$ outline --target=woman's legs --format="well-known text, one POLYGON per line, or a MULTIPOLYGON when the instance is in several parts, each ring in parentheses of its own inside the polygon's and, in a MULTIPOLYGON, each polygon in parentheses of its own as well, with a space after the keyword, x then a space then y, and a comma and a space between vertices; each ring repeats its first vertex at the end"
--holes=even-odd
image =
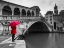
POLYGON ((14 40, 15 34, 12 34, 12 42, 14 42, 14 40))

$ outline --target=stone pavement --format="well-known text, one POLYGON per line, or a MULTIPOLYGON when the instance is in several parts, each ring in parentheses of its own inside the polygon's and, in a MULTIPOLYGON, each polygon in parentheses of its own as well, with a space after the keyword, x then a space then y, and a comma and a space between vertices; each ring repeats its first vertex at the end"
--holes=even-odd
POLYGON ((0 48, 14 48, 15 44, 10 45, 12 44, 10 43, 6 43, 8 44, 0 44, 0 48))
POLYGON ((15 40, 16 44, 14 48, 26 48, 26 44, 24 40, 16 40, 16 42, 15 40))
POLYGON ((15 40, 15 42, 12 42, 12 37, 9 38, 5 40, 0 43, 0 48, 26 48, 26 45, 24 40, 15 40))
POLYGON ((12 36, 10 35, 0 35, 0 43, 5 40, 9 38, 10 37, 12 36))
MULTIPOLYGON (((14 46, 10 46, 10 43, 4 43, 8 41, 5 40, 7 40, 12 36, 10 35, 0 35, 0 48, 14 48, 14 46)), ((13 42, 12 44, 14 44, 13 42)))

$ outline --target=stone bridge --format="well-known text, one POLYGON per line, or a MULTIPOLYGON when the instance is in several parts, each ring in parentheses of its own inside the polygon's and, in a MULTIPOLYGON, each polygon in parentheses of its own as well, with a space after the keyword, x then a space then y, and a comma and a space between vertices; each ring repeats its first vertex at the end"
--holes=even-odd
MULTIPOLYGON (((9 33, 9 32, 7 32, 7 31, 10 31, 8 24, 13 20, 18 20, 19 21, 22 23, 20 25, 19 27, 20 27, 20 30, 18 30, 17 32, 22 32, 22 34, 25 34, 27 31, 43 31, 44 29, 45 31, 51 31, 52 30, 52 26, 48 24, 47 22, 44 21, 44 20, 41 20, 41 17, 43 17, 41 16, 41 13, 40 13, 41 9, 38 6, 33 6, 33 7, 26 7, 21 5, 18 5, 19 4, 11 3, 12 2, 2 1, 2 0, 0 1, 0 25, 2 25, 4 31, 3 31, 4 33, 9 33), (45 30, 46 28, 47 30, 45 30), (6 31, 6 32, 5 32, 6 31)), ((1 28, 0 28, 1 29, 1 28)))
MULTIPOLYGON (((11 17, 13 16, 3 16, 1 17, 0 15, 0 18, 2 18, 0 21, 1 24, 5 26, 10 27, 7 25, 13 20, 17 20, 21 22, 21 24, 19 26, 19 30, 17 32, 19 33, 20 31, 20 34, 25 34, 28 30, 28 32, 31 31, 41 31, 39 32, 44 31, 42 32, 47 31, 51 32, 53 28, 52 27, 52 26, 45 21, 45 20, 40 17, 19 17, 19 18, 16 16, 11 17), (3 18, 6 17, 5 19, 3 18), (5 24, 6 22, 7 24, 5 24), (11 20, 11 18, 12 18, 12 19, 11 20)), ((5 27, 4 31, 6 29, 5 27)))
POLYGON ((35 21, 33 22, 28 22, 30 23, 25 26, 27 26, 24 31, 23 34, 25 34, 25 33, 30 31, 31 32, 37 31, 37 32, 41 31, 39 32, 51 32, 52 30, 53 29, 49 26, 47 26, 49 25, 42 21, 35 21))
POLYGON ((53 27, 45 21, 40 19, 35 19, 37 20, 30 21, 30 19, 27 23, 26 21, 20 24, 19 26, 22 33, 24 36, 25 33, 37 31, 44 32, 51 32, 53 29, 53 27))

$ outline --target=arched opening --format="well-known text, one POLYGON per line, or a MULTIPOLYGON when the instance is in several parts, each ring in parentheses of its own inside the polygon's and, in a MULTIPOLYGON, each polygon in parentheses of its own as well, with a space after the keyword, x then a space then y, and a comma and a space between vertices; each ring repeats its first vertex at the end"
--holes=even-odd
POLYGON ((29 27, 27 31, 30 32, 49 32, 49 30, 45 23, 41 22, 37 22, 35 23, 29 27))
POLYGON ((31 16, 31 14, 29 10, 27 12, 27 16, 31 16))
POLYGON ((54 22, 54 29, 56 29, 56 22, 54 22))
POLYGON ((26 16, 26 12, 25 9, 22 9, 22 16, 26 16))
POLYGON ((20 11, 19 8, 15 8, 14 11, 14 15, 20 15, 20 11))
POLYGON ((2 10, 2 15, 12 15, 12 11, 10 7, 8 6, 4 6, 2 10))
POLYGON ((32 16, 34 16, 34 11, 32 11, 32 16))

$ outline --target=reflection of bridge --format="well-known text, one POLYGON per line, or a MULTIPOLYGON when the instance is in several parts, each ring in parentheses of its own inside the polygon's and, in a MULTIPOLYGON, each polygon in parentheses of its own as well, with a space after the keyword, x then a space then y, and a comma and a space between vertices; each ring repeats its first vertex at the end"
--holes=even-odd
POLYGON ((52 26, 48 24, 45 20, 40 17, 34 17, 36 16, 32 17, 22 17, 18 16, 20 17, 16 16, 11 17, 13 16, 0 16, 1 20, 0 21, 3 25, 4 22, 7 22, 7 26, 11 20, 19 20, 21 22, 20 26, 21 31, 23 34, 26 33, 27 29, 29 31, 52 31, 52 26), (25 27, 21 28, 22 26, 21 25, 25 25, 23 26, 25 27))

